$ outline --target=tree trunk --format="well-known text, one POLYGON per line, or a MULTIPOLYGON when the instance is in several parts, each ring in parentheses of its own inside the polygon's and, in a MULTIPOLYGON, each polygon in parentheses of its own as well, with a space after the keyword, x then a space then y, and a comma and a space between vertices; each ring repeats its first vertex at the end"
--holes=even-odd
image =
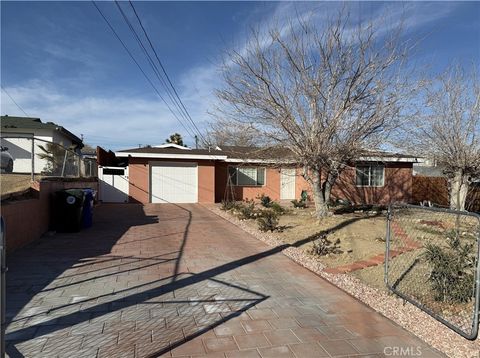
POLYGON ((318 169, 310 169, 311 174, 312 178, 311 184, 316 211, 316 217, 320 219, 328 216, 329 211, 328 210, 328 202, 330 193, 330 189, 328 192, 325 191, 325 186, 322 184, 320 172, 318 169), (324 194, 328 193, 328 199, 324 194))
POLYGON ((460 210, 464 211, 465 209, 466 197, 468 192, 469 186, 469 182, 467 177, 460 171, 455 172, 453 177, 450 181, 450 208, 454 210, 460 210))

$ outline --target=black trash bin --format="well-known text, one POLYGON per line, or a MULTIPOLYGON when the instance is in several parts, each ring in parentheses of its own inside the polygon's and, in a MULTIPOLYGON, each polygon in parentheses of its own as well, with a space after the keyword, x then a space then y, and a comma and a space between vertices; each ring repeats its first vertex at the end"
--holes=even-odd
POLYGON ((55 192, 53 201, 54 219, 53 225, 55 230, 59 232, 79 232, 82 226, 82 217, 84 204, 85 194, 82 189, 69 189, 55 192))
POLYGON ((94 190, 90 188, 86 188, 88 189, 83 189, 84 195, 84 201, 82 219, 82 227, 84 228, 88 228, 92 226, 93 220, 93 212, 94 194, 94 190))

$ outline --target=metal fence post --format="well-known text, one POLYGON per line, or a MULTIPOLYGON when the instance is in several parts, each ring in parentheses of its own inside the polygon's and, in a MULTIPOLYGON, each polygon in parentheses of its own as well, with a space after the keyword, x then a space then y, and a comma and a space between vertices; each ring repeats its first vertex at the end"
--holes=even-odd
POLYGON ((387 220, 386 241, 386 245, 384 263, 384 281, 387 286, 388 286, 388 266, 389 260, 388 260, 390 248, 390 240, 391 236, 390 235, 391 229, 392 209, 393 209, 391 203, 388 207, 387 212, 387 220))
POLYGON ((67 157, 67 153, 68 153, 66 149, 65 152, 62 168, 62 171, 61 176, 64 177, 66 163, 67 157))
POLYGON ((31 152, 31 179, 32 183, 34 181, 35 169, 35 159, 34 155, 35 147, 34 141, 35 143, 35 139, 36 138, 32 137, 31 152))
POLYGON ((5 226, 3 217, 0 217, 0 323, 1 327, 0 340, 0 357, 5 357, 5 340, 6 318, 6 257, 5 226))

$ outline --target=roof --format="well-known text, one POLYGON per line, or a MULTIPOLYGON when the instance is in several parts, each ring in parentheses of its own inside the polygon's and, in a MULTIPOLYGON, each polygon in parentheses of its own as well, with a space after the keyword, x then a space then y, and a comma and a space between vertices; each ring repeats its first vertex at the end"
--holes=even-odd
MULTIPOLYGON (((209 150, 205 149, 181 149, 176 146, 164 146, 136 148, 119 151, 115 153, 117 157, 125 157, 129 156, 134 157, 159 158, 200 159, 223 160, 230 162, 268 163, 289 162, 294 161, 294 155, 288 148, 282 147, 270 147, 266 148, 238 146, 223 146, 219 148, 209 150)), ((419 158, 415 156, 396 153, 377 151, 365 151, 362 157, 358 161, 415 162, 420 162, 419 158)))
POLYGON ((168 147, 148 147, 136 148, 118 151, 114 154, 118 157, 128 157, 161 158, 196 159, 224 160, 227 156, 222 151, 203 149, 180 149, 174 146, 170 146, 168 147))
POLYGON ((185 150, 191 150, 191 148, 184 146, 173 143, 163 143, 165 144, 154 146, 152 147, 157 148, 175 148, 185 150))
POLYGON ((294 159, 293 153, 288 148, 282 147, 270 147, 266 148, 241 146, 221 146, 221 151, 227 155, 230 161, 240 161, 244 160, 252 162, 255 161, 267 161, 290 160, 294 159))
MULTIPOLYGON (((294 159, 294 156, 290 149, 283 147, 270 147, 266 148, 235 146, 222 146, 222 150, 229 158, 242 159, 261 159, 265 160, 272 159, 294 159)), ((359 161, 395 161, 418 162, 420 157, 412 155, 373 150, 365 150, 359 159, 359 161)))
POLYGON ((63 127, 55 123, 51 122, 42 122, 40 118, 28 117, 22 117, 10 116, 6 115, 1 117, 1 128, 4 129, 18 128, 19 129, 39 129, 56 130, 60 132, 70 139, 75 143, 83 146, 83 141, 78 137, 63 127))

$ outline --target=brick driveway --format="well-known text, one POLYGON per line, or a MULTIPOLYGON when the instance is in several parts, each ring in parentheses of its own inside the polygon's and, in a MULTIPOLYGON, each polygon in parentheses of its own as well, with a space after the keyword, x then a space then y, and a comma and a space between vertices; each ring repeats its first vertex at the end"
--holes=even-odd
POLYGON ((75 234, 58 234, 46 237, 10 256, 7 284, 7 353, 12 357, 153 357, 157 356, 228 357, 279 357, 384 356, 401 347, 414 355, 419 348, 422 357, 441 357, 421 341, 317 276, 282 255, 278 250, 268 247, 200 205, 104 205, 95 209, 94 227, 75 234))

